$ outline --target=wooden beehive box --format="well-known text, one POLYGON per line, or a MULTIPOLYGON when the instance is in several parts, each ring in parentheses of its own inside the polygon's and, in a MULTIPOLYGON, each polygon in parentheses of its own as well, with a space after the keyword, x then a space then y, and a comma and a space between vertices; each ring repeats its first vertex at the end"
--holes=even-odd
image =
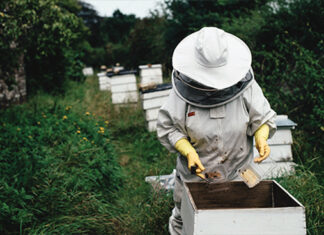
POLYGON ((151 131, 155 131, 156 129, 157 120, 158 116, 158 112, 160 108, 168 98, 170 92, 172 87, 171 84, 161 84, 156 86, 156 88, 144 91, 141 95, 142 105, 143 108, 145 112, 145 117, 147 122, 148 130, 151 131))
POLYGON ((93 69, 92 67, 86 67, 82 69, 82 72, 84 76, 92 76, 94 74, 93 69))
POLYGON ((233 181, 228 183, 218 184, 208 184, 204 182, 191 182, 184 183, 183 197, 181 207, 181 214, 183 221, 184 234, 189 235, 202 235, 233 234, 237 235, 244 234, 248 235, 273 234, 281 235, 285 234, 306 235, 305 207, 299 202, 280 185, 275 181, 262 181, 256 187, 249 189, 242 181, 233 181))
POLYGON ((111 88, 110 79, 107 75, 106 72, 100 72, 102 73, 98 73, 97 76, 98 76, 99 90, 103 91, 108 90, 112 89, 111 88))
POLYGON ((154 64, 152 65, 140 65, 139 67, 140 71, 139 76, 140 74, 140 86, 143 87, 144 87, 151 84, 162 84, 163 82, 162 72, 162 68, 161 64, 154 64))
POLYGON ((136 83, 136 78, 134 73, 126 73, 119 75, 111 76, 110 83, 111 83, 112 101, 113 104, 120 104, 137 102, 138 100, 138 93, 136 83))
MULTIPOLYGON (((273 137, 268 140, 269 145, 271 150, 270 157, 260 164, 259 163, 259 167, 262 168, 265 173, 264 177, 268 178, 279 177, 285 175, 291 174, 294 170, 295 163, 293 161, 292 148, 293 140, 291 130, 294 129, 297 124, 290 120, 287 115, 278 115, 276 119, 277 130, 273 137)), ((254 157, 260 156, 256 148, 254 142, 254 148, 253 153, 254 157)))

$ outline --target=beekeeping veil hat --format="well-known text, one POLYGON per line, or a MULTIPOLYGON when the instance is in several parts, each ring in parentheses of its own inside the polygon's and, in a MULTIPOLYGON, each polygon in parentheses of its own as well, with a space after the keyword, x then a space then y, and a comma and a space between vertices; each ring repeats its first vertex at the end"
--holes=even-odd
POLYGON ((177 46, 174 51, 172 58, 172 65, 175 70, 201 84, 210 88, 221 89, 227 88, 239 82, 248 72, 251 66, 251 62, 252 58, 251 53, 247 45, 239 38, 216 27, 205 27, 191 34, 183 39, 177 46))

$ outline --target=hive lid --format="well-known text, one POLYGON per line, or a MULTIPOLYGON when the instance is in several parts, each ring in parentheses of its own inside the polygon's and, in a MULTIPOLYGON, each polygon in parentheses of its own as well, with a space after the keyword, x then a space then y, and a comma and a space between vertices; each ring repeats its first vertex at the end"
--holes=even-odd
POLYGON ((107 72, 107 76, 110 77, 122 75, 132 74, 136 74, 137 72, 137 70, 121 70, 115 73, 116 72, 107 72))
POLYGON ((160 64, 154 64, 150 65, 140 65, 139 68, 142 69, 157 68, 162 68, 162 65, 160 64))
POLYGON ((289 127, 294 129, 296 125, 298 124, 289 119, 287 115, 278 115, 275 121, 275 122, 278 128, 279 127, 289 127))
POLYGON ((167 90, 172 88, 172 84, 171 83, 167 83, 165 84, 157 84, 155 88, 149 89, 146 90, 141 92, 142 94, 154 92, 160 91, 167 90))

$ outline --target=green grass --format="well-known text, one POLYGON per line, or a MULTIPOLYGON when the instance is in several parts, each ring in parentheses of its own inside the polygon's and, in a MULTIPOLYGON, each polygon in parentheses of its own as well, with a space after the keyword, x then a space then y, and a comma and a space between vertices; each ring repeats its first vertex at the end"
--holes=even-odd
MULTIPOLYGON (((159 142, 155 134, 147 131, 143 112, 139 105, 134 107, 130 106, 117 109, 111 104, 110 93, 98 90, 97 78, 93 76, 87 78, 84 84, 70 82, 69 90, 64 96, 54 97, 44 94, 39 94, 29 100, 26 104, 8 109, 6 115, 1 113, 1 123, 2 127, 0 137, 1 148, 0 159, 0 168, 7 172, 0 171, 1 178, 0 191, 0 230, 7 229, 0 234, 134 234, 168 234, 168 220, 173 206, 171 193, 154 191, 150 185, 144 181, 145 177, 151 175, 169 174, 175 166, 175 155, 169 153, 159 142), (104 127, 104 133, 98 133, 100 127, 104 127), (15 172, 12 167, 20 170, 15 172), (62 118, 66 115, 67 119, 62 118)), ((320 234, 323 229, 323 187, 314 173, 310 172, 308 167, 300 167, 293 176, 277 180, 306 207, 308 234, 320 234)))

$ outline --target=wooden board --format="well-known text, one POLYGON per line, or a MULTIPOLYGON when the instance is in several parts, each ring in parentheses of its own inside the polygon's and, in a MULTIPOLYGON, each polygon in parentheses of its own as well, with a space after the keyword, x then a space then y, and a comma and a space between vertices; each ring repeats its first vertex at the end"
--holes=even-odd
POLYGON ((289 175, 293 174, 295 171, 295 169, 294 169, 296 165, 294 162, 276 162, 275 164, 269 163, 260 163, 259 166, 264 173, 264 178, 270 179, 289 175))
MULTIPOLYGON (((268 162, 272 161, 281 162, 293 161, 292 151, 291 149, 291 145, 270 145, 270 158, 272 159, 267 159, 263 162, 268 162)), ((254 147, 253 151, 253 155, 254 157, 258 157, 259 155, 259 153, 255 147, 254 147)))
POLYGON ((137 91, 137 87, 135 83, 127 83, 129 84, 124 84, 116 85, 112 86, 111 89, 112 93, 129 92, 133 91, 137 91))
POLYGON ((143 100, 143 109, 145 110, 155 108, 161 107, 167 100, 168 98, 168 96, 163 96, 165 97, 159 97, 151 99, 143 100))
POLYGON ((99 86, 99 90, 104 91, 110 90, 111 88, 110 84, 108 83, 106 84, 100 84, 99 86))
POLYGON ((160 109, 160 107, 156 108, 148 109, 145 111, 145 116, 147 121, 157 120, 158 116, 158 113, 160 109))
POLYGON ((117 104, 133 102, 137 102, 138 100, 138 95, 137 91, 131 91, 133 92, 119 93, 113 93, 112 96, 112 102, 113 104, 117 104))
POLYGON ((163 82, 162 76, 157 77, 156 75, 155 77, 149 76, 142 76, 140 81, 140 85, 143 87, 144 87, 148 85, 155 84, 162 84, 163 82))
POLYGON ((278 129, 274 135, 273 134, 272 138, 268 139, 268 144, 270 145, 287 144, 292 144, 293 142, 292 136, 290 128, 278 128, 278 129))
POLYGON ((154 98, 159 97, 169 96, 169 92, 170 94, 171 89, 166 89, 168 90, 157 91, 145 93, 141 95, 141 99, 144 100, 150 99, 154 98))
POLYGON ((144 76, 151 77, 162 77, 162 69, 160 68, 151 67, 153 68, 141 69, 140 72, 140 77, 146 77, 144 76))
POLYGON ((123 75, 113 76, 111 79, 111 84, 112 86, 124 84, 132 83, 136 84, 136 78, 134 74, 127 74, 123 75))
POLYGON ((148 64, 146 65, 141 65, 138 67, 142 70, 143 69, 158 68, 162 68, 162 65, 160 64, 149 64, 151 65, 148 64))
POLYGON ((148 130, 151 132, 156 131, 157 120, 151 120, 153 121, 148 121, 147 126, 148 124, 148 130))
POLYGON ((94 74, 93 69, 92 67, 86 67, 85 69, 84 67, 82 71, 84 76, 90 76, 94 74))

